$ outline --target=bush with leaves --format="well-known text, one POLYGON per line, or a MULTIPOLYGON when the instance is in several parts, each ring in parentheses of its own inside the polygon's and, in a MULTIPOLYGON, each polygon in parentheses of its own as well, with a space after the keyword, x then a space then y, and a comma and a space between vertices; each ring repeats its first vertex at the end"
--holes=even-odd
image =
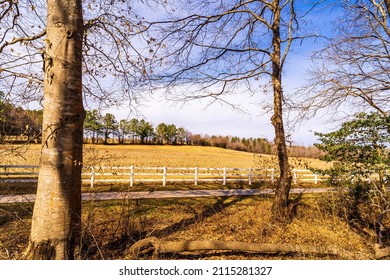
POLYGON ((359 113, 354 116, 354 119, 343 123, 338 130, 328 133, 315 133, 319 138, 320 143, 315 146, 326 153, 323 158, 323 160, 334 163, 331 169, 322 172, 330 176, 332 186, 339 187, 343 192, 343 202, 346 207, 349 221, 354 223, 359 222, 369 226, 377 231, 379 245, 384 246, 384 234, 385 230, 383 222, 386 214, 390 212, 390 197, 388 189, 390 162, 390 118, 381 115, 377 113, 359 113))

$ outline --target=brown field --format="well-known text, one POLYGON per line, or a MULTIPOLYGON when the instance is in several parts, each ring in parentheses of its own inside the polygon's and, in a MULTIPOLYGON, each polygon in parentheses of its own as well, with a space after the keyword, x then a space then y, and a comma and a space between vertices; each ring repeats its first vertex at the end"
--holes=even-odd
MULTIPOLYGON (((176 146, 166 145, 162 146, 154 145, 84 145, 84 166, 112 166, 171 167, 230 168, 255 168, 268 169, 273 168, 277 169, 277 162, 275 156, 256 154, 213 147, 193 146, 176 146)), ((0 165, 38 165, 39 161, 40 145, 0 145, 0 165)), ((89 181, 83 184, 83 192, 116 191, 127 191, 129 183, 95 183, 94 188, 90 188, 89 181)), ((16 183, 18 184, 8 184, 7 188, 0 188, 0 194, 19 194, 34 193, 36 189, 36 185, 16 183)), ((290 158, 294 167, 300 169, 305 169, 309 166, 320 168, 326 167, 327 164, 317 159, 302 159, 290 158)), ((173 183, 169 184, 164 188, 161 183, 147 183, 147 185, 153 184, 159 190, 194 189, 194 183, 173 183)), ((249 184, 234 183, 230 183, 226 186, 214 183, 209 184, 204 182, 198 188, 207 189, 236 188, 249 188, 249 184)), ((131 190, 134 191, 142 191, 149 187, 137 182, 131 190)), ((153 178, 161 179, 161 175, 153 178)), ((256 187, 263 184, 258 184, 251 187, 256 187)), ((319 185, 307 184, 313 187, 319 185)), ((123 178, 128 179, 128 176, 123 178)))
MULTIPOLYGON (((272 156, 266 155, 259 156, 252 153, 236 151, 213 147, 191 146, 172 146, 166 145, 162 146, 142 145, 84 145, 84 164, 90 166, 90 165, 101 166, 141 166, 160 167, 164 166, 171 167, 203 167, 218 168, 229 167, 242 168, 271 167, 276 165, 276 158, 272 156)), ((0 165, 14 164, 15 165, 34 165, 39 164, 40 145, 0 145, 0 165)), ((301 159, 297 160, 293 160, 293 165, 300 167, 306 167, 305 164, 315 168, 326 168, 327 164, 317 159, 301 159)))

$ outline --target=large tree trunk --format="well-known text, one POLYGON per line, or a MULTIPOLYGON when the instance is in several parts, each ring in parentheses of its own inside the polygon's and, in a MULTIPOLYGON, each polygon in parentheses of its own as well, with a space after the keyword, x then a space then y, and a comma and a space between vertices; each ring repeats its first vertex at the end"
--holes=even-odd
POLYGON ((282 79, 281 51, 280 28, 280 12, 279 1, 274 1, 274 20, 272 28, 273 32, 273 44, 272 67, 273 71, 272 78, 274 97, 274 113, 271 119, 275 132, 275 142, 277 150, 277 154, 280 173, 275 192, 275 196, 272 208, 272 214, 274 222, 285 222, 288 217, 288 202, 292 179, 288 158, 288 154, 285 135, 283 119, 283 102, 282 79))
POLYGON ((43 134, 37 195, 33 213, 31 234, 28 248, 25 255, 26 259, 73 259, 75 250, 78 244, 81 228, 81 178, 82 156, 84 109, 82 101, 82 43, 83 33, 82 0, 47 0, 48 13, 45 64, 43 134))
POLYGON ((132 245, 126 252, 125 259, 137 259, 145 255, 152 254, 158 259, 158 254, 167 253, 174 253, 198 251, 230 251, 256 253, 269 254, 302 254, 325 255, 331 256, 344 257, 340 251, 335 247, 328 248, 318 246, 283 244, 274 244, 254 243, 227 241, 166 241, 151 237, 139 241, 132 245))

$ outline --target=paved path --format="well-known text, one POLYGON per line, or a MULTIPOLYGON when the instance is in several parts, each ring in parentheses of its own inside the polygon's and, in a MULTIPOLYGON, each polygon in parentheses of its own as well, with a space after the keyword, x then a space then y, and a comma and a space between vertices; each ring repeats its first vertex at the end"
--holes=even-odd
MULTIPOLYGON (((86 193, 82 193, 82 200, 86 201, 93 200, 106 200, 129 199, 146 199, 169 198, 185 198, 208 197, 242 196, 265 195, 270 195, 274 194, 274 189, 265 189, 261 190, 255 189, 233 189, 231 190, 186 190, 143 192, 108 192, 86 193)), ((24 195, 0 195, 0 204, 12 203, 31 202, 35 202, 35 194, 26 194, 24 195)), ((324 193, 334 191, 330 188, 293 188, 290 193, 324 193)))

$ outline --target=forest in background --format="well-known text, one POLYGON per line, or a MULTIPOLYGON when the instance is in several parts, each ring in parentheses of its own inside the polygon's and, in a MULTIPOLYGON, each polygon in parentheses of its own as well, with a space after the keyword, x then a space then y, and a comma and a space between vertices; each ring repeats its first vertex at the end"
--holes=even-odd
MULTIPOLYGON (((182 145, 207 146, 264 154, 275 154, 275 148, 273 142, 265 138, 243 137, 200 134, 191 132, 183 127, 179 127, 174 124, 168 124, 161 122, 156 126, 144 119, 133 118, 129 120, 123 119, 118 121, 113 114, 109 113, 102 115, 101 111, 95 110, 86 111, 86 117, 84 123, 84 139, 85 143, 98 144, 119 144, 182 145)), ((4 99, 4 94, 0 93, 0 142, 10 143, 15 143, 32 142, 36 143, 41 141, 43 110, 26 110, 20 107, 15 106, 10 102, 4 99)), ((314 146, 307 147, 294 145, 290 142, 289 149, 291 156, 311 158, 318 158, 323 154, 314 146)))

